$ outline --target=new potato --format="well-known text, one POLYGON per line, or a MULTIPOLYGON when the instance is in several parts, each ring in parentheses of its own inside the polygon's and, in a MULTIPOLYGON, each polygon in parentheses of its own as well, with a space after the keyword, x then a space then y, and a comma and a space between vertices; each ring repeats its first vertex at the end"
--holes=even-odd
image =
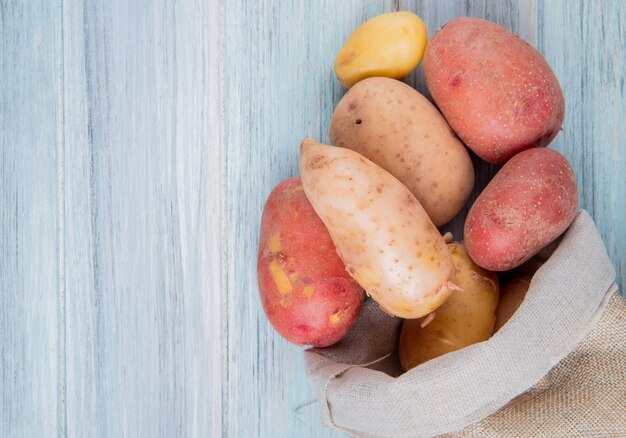
POLYGON ((552 70, 540 53, 516 35, 493 23, 482 19, 465 17, 452 20, 443 26, 433 37, 426 50, 424 57, 424 72, 427 86, 433 98, 450 125, 468 147, 484 160, 494 163, 503 163, 522 150, 549 144, 561 128, 564 116, 564 97, 558 81, 552 70))
POLYGON ((299 345, 328 346, 340 340, 352 325, 359 313, 364 297, 363 289, 347 274, 344 265, 336 253, 335 247, 325 227, 314 211, 305 194, 300 178, 292 178, 281 183, 269 194, 262 216, 257 265, 257 274, 260 295, 265 313, 276 331, 289 341, 299 345))
POLYGON ((324 145, 306 138, 301 145, 300 172, 305 192, 315 210, 326 226, 349 273, 384 310, 391 314, 405 318, 416 318, 426 315, 441 305, 456 286, 453 284, 455 269, 443 238, 411 192, 389 173, 357 153, 348 149, 324 145))
POLYGON ((407 75, 414 70, 421 60, 427 43, 427 30, 419 16, 409 12, 394 12, 377 16, 367 21, 355 30, 338 53, 335 63, 335 72, 341 83, 347 88, 365 78, 375 76, 382 76, 400 79, 407 75))
POLYGON ((495 313, 499 298, 498 278, 496 274, 485 270, 474 264, 461 243, 449 243, 448 247, 456 268, 456 282, 460 290, 453 292, 443 305, 435 311, 434 319, 429 322, 424 319, 404 320, 399 345, 399 354, 402 367, 406 371, 431 359, 488 339, 492 336, 496 318, 495 313))
POLYGON ((578 197, 576 177, 566 158, 556 151, 546 148, 537 148, 523 151, 512 158, 503 166, 479 196, 468 213, 464 227, 465 245, 472 259, 483 268, 494 271, 503 271, 515 268, 529 259, 564 232, 576 216, 578 197))
POLYGON ((462 209, 474 185, 474 170, 469 154, 440 113, 424 96, 406 84, 393 79, 378 77, 363 80, 352 87, 338 104, 331 119, 330 132, 331 144, 356 151, 392 174, 413 193, 436 226, 446 224, 462 209))

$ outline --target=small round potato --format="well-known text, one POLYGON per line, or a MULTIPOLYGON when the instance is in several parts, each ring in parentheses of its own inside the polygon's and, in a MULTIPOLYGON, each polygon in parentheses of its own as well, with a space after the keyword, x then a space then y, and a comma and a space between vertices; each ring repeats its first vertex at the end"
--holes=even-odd
POLYGON ((404 320, 400 338, 399 351, 401 365, 405 371, 436 357, 488 339, 492 335, 496 317, 495 313, 499 295, 498 278, 496 274, 482 269, 472 261, 461 243, 449 243, 448 247, 456 268, 456 281, 461 290, 453 292, 443 305, 434 312, 434 318, 430 316, 419 320, 404 320))
POLYGON ((532 276, 528 275, 516 279, 510 280, 502 284, 500 288, 500 298, 497 310, 496 311, 496 320, 494 333, 507 323, 523 301, 530 286, 532 276))
POLYGON ((381 15, 367 21, 354 31, 337 55, 335 66, 335 71, 338 78, 345 87, 349 88, 357 82, 368 77, 379 76, 401 79, 415 69, 421 60, 427 43, 427 30, 419 16, 409 12, 395 12, 381 15))
POLYGON ((330 134, 331 144, 356 151, 389 172, 404 184, 420 202, 435 225, 440 226, 451 220, 461 210, 473 189, 474 181, 474 170, 468 151, 455 135, 443 116, 424 96, 406 84, 393 79, 378 77, 363 80, 352 87, 338 104, 331 119, 330 134))

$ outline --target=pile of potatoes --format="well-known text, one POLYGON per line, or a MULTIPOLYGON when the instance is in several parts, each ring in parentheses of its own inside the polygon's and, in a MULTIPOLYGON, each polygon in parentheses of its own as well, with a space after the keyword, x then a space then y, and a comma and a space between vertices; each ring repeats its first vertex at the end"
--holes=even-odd
POLYGON ((497 274, 517 268, 562 234, 573 220, 577 210, 577 182, 571 166, 561 154, 545 147, 560 131, 564 115, 564 98, 559 82, 542 56, 523 40, 492 22, 475 18, 458 18, 444 25, 429 42, 423 21, 409 11, 380 15, 364 23, 351 35, 337 56, 334 72, 348 90, 337 106, 330 122, 330 146, 305 138, 300 147, 300 176, 279 184, 269 196, 262 215, 257 268, 260 295, 268 320, 284 338, 299 345, 328 346, 342 339, 357 318, 366 293, 387 313, 404 319, 399 345, 400 361, 405 371, 433 358, 485 340, 506 323, 522 301, 532 277, 510 278, 501 285, 497 274), (474 171, 468 148, 483 160, 503 166, 469 209, 464 228, 464 243, 452 242, 451 235, 442 236, 437 227, 451 221, 464 207, 474 186, 474 171), (417 67, 423 57, 425 81, 436 106, 414 89, 399 80, 417 67))

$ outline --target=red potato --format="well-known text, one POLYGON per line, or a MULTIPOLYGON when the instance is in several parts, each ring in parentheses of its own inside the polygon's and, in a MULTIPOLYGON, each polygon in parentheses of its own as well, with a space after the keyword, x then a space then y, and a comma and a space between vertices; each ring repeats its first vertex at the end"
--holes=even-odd
POLYGON ((364 297, 363 289, 351 278, 337 253, 329 233, 306 197, 300 177, 285 180, 272 191, 266 202, 261 223, 257 268, 258 286, 264 310, 269 320, 277 332, 293 344, 321 347, 328 346, 335 343, 345 335, 358 316, 364 297))
POLYGON ((574 219, 577 209, 578 192, 575 175, 567 159, 557 152, 546 148, 538 148, 521 152, 506 163, 490 182, 472 206, 468 214, 464 228, 464 235, 467 251, 476 264, 491 271, 505 271, 521 265, 564 232, 574 219))
POLYGON ((450 21, 436 33, 426 48, 424 59, 424 72, 427 86, 434 100, 452 128, 468 147, 484 160, 494 163, 503 163, 522 150, 548 145, 561 129, 564 116, 564 97, 557 78, 541 54, 516 35, 493 23, 482 19, 465 17, 450 21))

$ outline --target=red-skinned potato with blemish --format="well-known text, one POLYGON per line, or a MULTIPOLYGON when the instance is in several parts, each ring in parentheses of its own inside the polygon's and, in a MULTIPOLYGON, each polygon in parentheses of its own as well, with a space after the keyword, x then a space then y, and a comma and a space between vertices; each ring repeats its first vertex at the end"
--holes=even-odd
POLYGON ((427 87, 440 110, 452 128, 468 147, 483 159, 492 163, 503 163, 522 150, 548 145, 561 129, 565 110, 563 93, 557 78, 549 65, 539 52, 519 37, 493 22, 477 18, 461 17, 449 22, 436 32, 426 49, 424 57, 424 73, 427 87))
POLYGON ((476 264, 490 271, 503 271, 513 269, 528 260, 564 232, 575 218, 578 204, 578 195, 576 177, 567 159, 556 151, 545 148, 537 148, 521 152, 508 161, 489 183, 472 206, 467 216, 464 228, 465 245, 469 254, 476 264))
POLYGON ((345 335, 358 316, 364 297, 363 289, 350 277, 337 253, 329 233, 306 197, 300 178, 296 177, 282 182, 269 195, 264 208, 261 224, 257 266, 258 287, 264 310, 274 329, 287 340, 295 344, 322 347, 334 344, 345 335))

